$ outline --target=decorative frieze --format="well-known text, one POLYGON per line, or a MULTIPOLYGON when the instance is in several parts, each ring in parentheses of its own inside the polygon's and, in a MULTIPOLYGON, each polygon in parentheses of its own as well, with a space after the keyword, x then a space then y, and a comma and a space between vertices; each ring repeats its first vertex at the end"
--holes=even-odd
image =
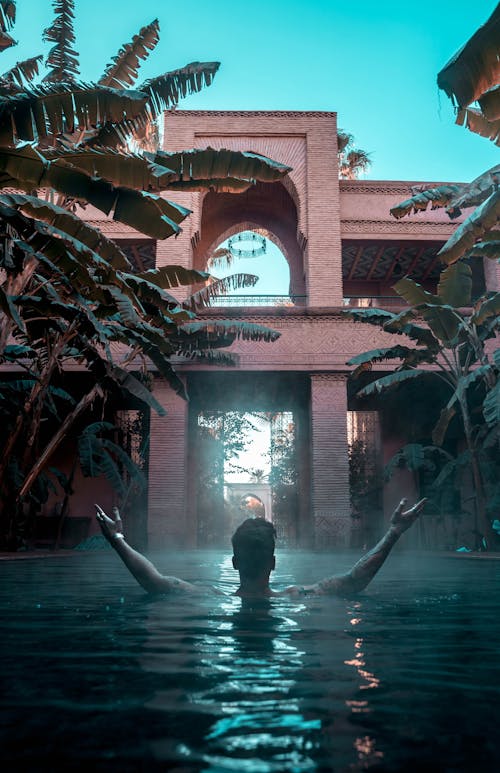
POLYGON ((341 220, 341 233, 374 233, 409 234, 429 234, 434 238, 437 236, 447 236, 454 232, 456 225, 451 223, 446 223, 430 221, 404 220, 341 220))

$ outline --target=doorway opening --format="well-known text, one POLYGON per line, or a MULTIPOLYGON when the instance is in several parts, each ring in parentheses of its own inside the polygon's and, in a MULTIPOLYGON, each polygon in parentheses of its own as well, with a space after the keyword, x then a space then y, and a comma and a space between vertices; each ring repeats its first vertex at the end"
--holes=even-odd
POLYGON ((292 374, 192 374, 189 385, 190 401, 190 470, 195 484, 191 489, 189 508, 193 515, 193 536, 197 545, 203 547, 227 546, 236 528, 248 517, 262 517, 274 524, 280 545, 291 546, 307 544, 310 527, 309 476, 309 385, 305 379, 292 374))

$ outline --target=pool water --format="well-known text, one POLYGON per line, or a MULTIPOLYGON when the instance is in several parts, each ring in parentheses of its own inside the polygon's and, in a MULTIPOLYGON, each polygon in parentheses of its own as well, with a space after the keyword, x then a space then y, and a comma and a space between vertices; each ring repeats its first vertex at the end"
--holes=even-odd
MULTIPOLYGON (((34 771, 148 771, 253 773, 319 771, 498 771, 500 749, 499 672, 500 616, 498 610, 500 561, 421 556, 400 551, 390 557, 367 591, 355 599, 319 598, 301 601, 279 598, 248 605, 233 596, 150 598, 142 591, 112 551, 101 551, 77 555, 1 562, 0 612, 2 621, 0 644, 2 682, 0 724, 3 769, 34 771)), ((214 583, 231 594, 237 579, 227 554, 206 551, 153 555, 161 571, 188 579, 214 583)), ((273 587, 313 581, 348 568, 357 557, 354 553, 330 554, 279 552, 273 587)))

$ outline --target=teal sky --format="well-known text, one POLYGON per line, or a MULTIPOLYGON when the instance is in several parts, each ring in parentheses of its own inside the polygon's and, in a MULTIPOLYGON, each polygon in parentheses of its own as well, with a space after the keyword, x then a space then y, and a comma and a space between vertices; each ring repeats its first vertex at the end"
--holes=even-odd
MULTIPOLYGON (((436 87, 436 74, 492 12, 497 0, 420 0, 415 3, 392 0, 347 2, 332 0, 255 0, 251 2, 191 0, 185 3, 88 0, 76 0, 77 49, 80 53, 83 79, 89 81, 100 76, 111 56, 145 24, 158 17, 161 25, 161 42, 141 69, 142 79, 195 61, 221 60, 222 66, 212 86, 179 105, 185 109, 336 110, 341 128, 354 134, 359 147, 371 152, 373 164, 368 179, 449 180, 470 180, 498 161, 498 148, 455 124, 450 100, 436 87)), ((3 69, 9 69, 17 60, 48 51, 50 45, 42 43, 42 31, 52 19, 52 0, 18 0, 18 20, 13 33, 20 45, 3 54, 3 69)))

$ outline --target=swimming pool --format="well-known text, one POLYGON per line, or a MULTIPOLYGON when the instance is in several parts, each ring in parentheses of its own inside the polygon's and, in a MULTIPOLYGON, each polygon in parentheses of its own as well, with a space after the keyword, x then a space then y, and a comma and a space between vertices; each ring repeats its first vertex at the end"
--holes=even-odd
MULTIPOLYGON (((319 771, 492 771, 497 769, 500 747, 498 727, 500 618, 498 607, 500 561, 418 556, 401 551, 391 556, 368 590, 356 599, 317 598, 304 602, 280 598, 250 605, 233 596, 148 598, 111 551, 78 555, 1 562, 2 583, 0 588, 2 689, 1 736, 4 770, 174 771, 178 773, 251 773, 319 771)), ((164 573, 212 582, 231 593, 237 585, 228 554, 204 551, 155 555, 154 560, 164 573)), ((312 581, 348 568, 356 557, 352 552, 333 555, 286 551, 279 553, 273 586, 312 581)))

